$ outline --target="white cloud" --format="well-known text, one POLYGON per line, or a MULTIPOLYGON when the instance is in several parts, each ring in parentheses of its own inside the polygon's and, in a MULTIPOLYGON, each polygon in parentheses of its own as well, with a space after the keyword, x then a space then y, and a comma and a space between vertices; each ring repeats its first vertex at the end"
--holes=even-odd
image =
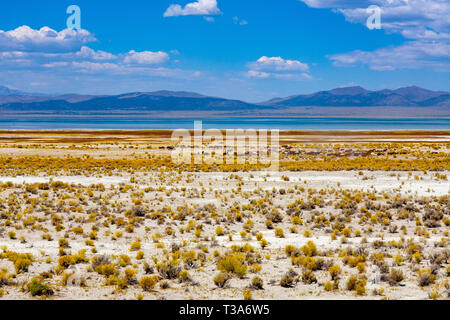
POLYGON ((299 0, 314 8, 330 8, 343 14, 348 22, 365 24, 369 15, 365 9, 370 5, 378 5, 381 10, 381 27, 388 33, 396 33, 401 35, 406 39, 412 40, 402 45, 379 49, 372 52, 358 51, 330 56, 335 65, 342 65, 367 64, 371 68, 377 70, 391 70, 403 68, 430 68, 444 70, 449 70, 450 64, 448 57, 450 42, 450 1, 445 0, 323 0, 299 0))
POLYGON ((399 69, 417 69, 421 68, 432 69, 438 71, 450 71, 450 44, 446 43, 435 43, 416 41, 410 41, 400 46, 384 48, 370 52, 357 50, 349 53, 332 55, 329 56, 335 66, 350 66, 360 64, 368 65, 372 70, 385 71, 389 71, 399 69))
POLYGON ((222 14, 217 5, 217 0, 197 0, 199 1, 188 3, 183 7, 178 4, 174 4, 170 5, 168 9, 165 12, 163 16, 166 17, 187 16, 190 15, 217 15, 222 14))
POLYGON ((239 17, 235 16, 234 18, 233 16, 233 20, 234 24, 237 24, 243 26, 248 24, 249 23, 245 20, 240 20, 239 17))
POLYGON ((6 31, 0 30, 0 51, 10 51, 33 52, 45 51, 48 52, 68 52, 80 49, 84 44, 96 41, 96 38, 89 32, 85 30, 76 30, 66 29, 58 32, 48 27, 44 27, 39 30, 35 30, 27 26, 22 26, 14 30, 6 31))
POLYGON ((145 51, 141 52, 137 52, 133 50, 132 49, 125 57, 123 61, 128 64, 144 64, 149 65, 162 64, 168 61, 170 56, 166 53, 161 51, 157 52, 145 51))
POLYGON ((280 57, 271 57, 263 56, 256 61, 248 64, 249 71, 247 72, 247 76, 251 78, 257 78, 264 79, 268 78, 289 79, 301 79, 310 78, 307 72, 309 71, 309 66, 297 60, 290 60, 284 59, 280 57))
POLYGON ((102 60, 112 60, 117 58, 116 56, 110 53, 101 50, 97 51, 91 49, 85 46, 84 46, 79 50, 81 51, 76 52, 76 56, 83 59, 102 60))
POLYGON ((447 37, 450 32, 450 1, 446 0, 347 0, 299 0, 311 7, 316 8, 327 8, 334 9, 338 12, 342 13, 348 21, 355 23, 360 23, 365 24, 369 15, 366 10, 369 5, 375 5, 379 6, 381 10, 382 28, 388 32, 399 33, 410 39, 425 38, 447 37))
POLYGON ((355 7, 355 5, 366 6, 367 8, 369 2, 373 3, 375 1, 365 0, 298 0, 302 2, 303 2, 309 6, 309 7, 316 8, 338 8, 355 7))
POLYGON ((286 60, 280 57, 271 57, 263 56, 255 62, 251 64, 251 68, 256 70, 279 71, 308 71, 309 69, 308 65, 296 60, 286 60))
MULTIPOLYGON (((102 82, 114 80, 119 83, 125 79, 145 84, 150 80, 163 78, 184 80, 195 80, 204 75, 200 72, 195 70, 187 70, 164 66, 171 63, 169 54, 162 51, 143 51, 139 52, 134 50, 124 53, 113 54, 102 50, 94 50, 82 44, 93 39, 88 31, 80 31, 65 30, 57 32, 49 28, 43 28, 38 31, 26 26, 14 30, 0 33, 0 79, 14 78, 17 83, 21 80, 25 83, 29 80, 29 86, 33 82, 43 81, 50 86, 54 86, 69 79, 83 79, 92 83, 96 81, 102 82), (119 75, 122 77, 110 77, 119 75)), ((172 50, 171 54, 179 54, 178 50, 172 50)))

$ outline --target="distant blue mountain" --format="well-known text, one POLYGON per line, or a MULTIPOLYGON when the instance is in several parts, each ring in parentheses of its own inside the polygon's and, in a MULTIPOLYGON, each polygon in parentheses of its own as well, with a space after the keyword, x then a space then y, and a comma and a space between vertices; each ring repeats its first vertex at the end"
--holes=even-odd
POLYGON ((50 113, 59 114, 76 113, 93 114, 124 113, 169 112, 173 111, 180 112, 221 112, 243 114, 248 111, 261 112, 270 111, 281 114, 286 107, 383 107, 387 106, 412 107, 439 107, 450 108, 450 93, 442 91, 433 91, 414 86, 392 90, 370 91, 358 86, 341 88, 304 95, 297 95, 284 98, 278 98, 258 104, 247 103, 243 101, 212 97, 190 92, 161 91, 153 92, 137 92, 118 95, 100 96, 70 94, 51 96, 29 94, 0 86, 0 112, 9 113, 50 113))
POLYGON ((340 88, 327 91, 322 91, 311 94, 303 95, 296 95, 285 98, 277 98, 261 103, 261 105, 268 105, 282 107, 318 106, 337 107, 347 107, 358 106, 362 107, 369 106, 436 106, 441 105, 450 106, 449 92, 427 90, 416 86, 407 87, 394 90, 390 90, 370 91, 358 86, 354 87, 340 88))
POLYGON ((85 96, 69 95, 54 97, 45 100, 37 99, 37 101, 27 102, 18 101, 1 105, 0 108, 8 112, 38 112, 42 111, 56 113, 109 113, 122 112, 179 111, 233 111, 263 109, 271 109, 271 106, 261 106, 240 101, 206 96, 194 93, 184 92, 160 91, 156 92, 141 92, 129 93, 112 96, 85 96))

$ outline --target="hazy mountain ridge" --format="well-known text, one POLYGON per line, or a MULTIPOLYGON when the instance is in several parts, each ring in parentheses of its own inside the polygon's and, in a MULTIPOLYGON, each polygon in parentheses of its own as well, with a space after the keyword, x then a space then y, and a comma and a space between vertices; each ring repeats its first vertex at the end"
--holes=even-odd
POLYGON ((261 106, 240 101, 206 96, 194 93, 184 92, 159 91, 157 92, 141 92, 129 93, 112 96, 90 96, 68 95, 53 97, 46 100, 38 99, 26 102, 20 101, 4 104, 0 106, 3 111, 10 112, 14 111, 19 112, 37 112, 41 111, 58 113, 83 112, 87 113, 118 112, 178 111, 238 111, 242 109, 250 110, 253 109, 269 109, 274 107, 268 106, 261 106))
POLYGON ((370 91, 358 86, 354 87, 340 88, 327 91, 322 91, 311 94, 290 96, 285 98, 277 98, 261 103, 261 105, 269 105, 281 107, 319 106, 336 107, 349 107, 358 106, 362 107, 381 106, 450 106, 450 93, 442 91, 433 91, 414 86, 391 90, 387 89, 376 91, 370 91))
POLYGON ((100 114, 104 113, 151 112, 223 112, 241 114, 248 112, 260 112, 281 113, 288 108, 297 107, 333 107, 337 108, 368 107, 405 107, 424 108, 435 107, 450 110, 450 93, 443 91, 433 91, 414 86, 390 90, 370 91, 358 86, 341 88, 304 95, 296 95, 283 98, 277 98, 261 103, 248 103, 243 101, 207 96, 190 92, 178 91, 134 92, 117 95, 106 95, 100 96, 90 95, 68 94, 54 96, 30 94, 0 86, 0 111, 5 114, 20 113, 44 113, 57 114, 80 113, 88 114, 93 113, 100 114))

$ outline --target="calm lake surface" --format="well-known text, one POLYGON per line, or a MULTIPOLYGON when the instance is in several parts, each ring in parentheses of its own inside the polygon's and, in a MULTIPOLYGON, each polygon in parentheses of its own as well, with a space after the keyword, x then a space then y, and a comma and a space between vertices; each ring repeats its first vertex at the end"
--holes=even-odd
POLYGON ((207 118, 203 119, 195 118, 174 118, 168 119, 121 117, 21 117, 14 118, 0 118, 0 129, 23 130, 23 129, 42 130, 48 129, 52 130, 65 129, 118 130, 141 130, 164 129, 170 130, 177 129, 194 129, 194 120, 202 120, 204 129, 268 129, 291 130, 450 130, 450 118, 350 118, 245 118, 207 118))

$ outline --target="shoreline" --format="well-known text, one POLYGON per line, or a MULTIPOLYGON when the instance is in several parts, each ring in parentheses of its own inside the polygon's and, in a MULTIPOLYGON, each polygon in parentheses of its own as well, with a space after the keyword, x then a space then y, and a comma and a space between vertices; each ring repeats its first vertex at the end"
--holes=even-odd
MULTIPOLYGON (((364 135, 383 135, 387 133, 391 135, 450 135, 450 130, 435 129, 437 130, 427 129, 422 130, 418 129, 410 129, 394 130, 384 129, 362 130, 338 130, 316 129, 313 130, 305 129, 303 130, 279 130, 279 132, 288 135, 334 135, 338 134, 345 135, 351 135, 355 134, 364 135)), ((93 129, 87 128, 85 129, 0 129, 0 134, 16 133, 29 134, 43 134, 47 133, 68 134, 88 134, 92 133, 115 134, 129 134, 131 133, 136 135, 147 134, 167 134, 179 129, 150 129, 146 130, 138 129, 93 129)), ((228 129, 217 129, 224 133, 228 130, 239 130, 237 129, 232 128, 228 129)), ((191 130, 185 129, 192 134, 195 130, 191 130)), ((201 131, 204 132, 209 129, 203 130, 201 131)), ((269 130, 277 130, 275 129, 266 129, 269 130)))

